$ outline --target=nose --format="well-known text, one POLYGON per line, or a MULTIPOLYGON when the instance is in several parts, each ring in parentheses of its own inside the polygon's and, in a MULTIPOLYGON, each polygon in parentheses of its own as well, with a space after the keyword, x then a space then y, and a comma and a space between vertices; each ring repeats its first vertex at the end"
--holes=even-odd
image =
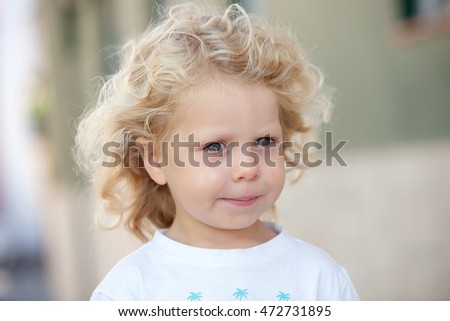
POLYGON ((239 153, 233 153, 236 159, 232 161, 232 178, 234 182, 243 181, 249 181, 257 179, 259 176, 259 161, 260 161, 258 153, 248 151, 243 153, 240 150, 239 153))

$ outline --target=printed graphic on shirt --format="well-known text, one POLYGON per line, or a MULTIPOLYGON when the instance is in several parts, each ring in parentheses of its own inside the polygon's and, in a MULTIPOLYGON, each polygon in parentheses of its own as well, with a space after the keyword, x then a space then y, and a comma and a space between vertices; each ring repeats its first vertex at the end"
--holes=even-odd
MULTIPOLYGON (((236 288, 236 292, 233 293, 233 297, 237 300, 241 301, 247 299, 247 297, 249 293, 248 289, 244 289, 236 288)), ((190 294, 187 298, 188 301, 201 301, 203 296, 202 292, 190 292, 190 294)), ((279 291, 277 296, 275 297, 280 301, 289 301, 291 300, 290 295, 290 293, 285 293, 281 291, 279 291)))
POLYGON ((248 292, 248 290, 246 289, 240 290, 242 289, 236 288, 236 292, 233 295, 236 299, 237 300, 243 301, 242 300, 247 298, 248 292))
POLYGON ((290 301, 290 295, 289 293, 285 293, 281 291, 279 291, 279 295, 278 293, 277 297, 279 300, 280 301, 290 301))
POLYGON ((202 292, 196 292, 198 293, 192 292, 190 292, 190 294, 187 298, 187 300, 192 301, 201 301, 202 297, 202 292))

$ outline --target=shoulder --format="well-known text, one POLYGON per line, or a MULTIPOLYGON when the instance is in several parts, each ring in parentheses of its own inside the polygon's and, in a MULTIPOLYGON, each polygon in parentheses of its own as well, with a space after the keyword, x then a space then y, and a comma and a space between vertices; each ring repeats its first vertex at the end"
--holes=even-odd
POLYGON ((334 268, 338 268, 338 264, 327 252, 320 248, 304 241, 296 238, 290 237, 291 246, 290 248, 291 254, 294 254, 294 258, 301 259, 303 264, 317 265, 327 267, 334 268))
POLYGON ((341 278, 345 279, 347 277, 344 268, 339 264, 324 250, 299 239, 291 238, 292 245, 291 248, 290 255, 297 265, 301 266, 303 269, 307 269, 311 272, 315 272, 319 274, 323 277, 328 276, 341 278))
POLYGON ((290 245, 288 254, 297 270, 308 276, 315 281, 317 288, 317 298, 329 300, 360 300, 355 290, 346 270, 338 263, 325 251, 320 248, 298 239, 290 237, 290 245))
POLYGON ((270 227, 276 232, 278 233, 278 236, 269 242, 270 247, 266 247, 273 253, 277 253, 277 255, 282 255, 284 260, 288 260, 293 265, 299 264, 303 267, 334 269, 339 269, 339 266, 329 254, 320 248, 292 236, 280 225, 271 223, 270 227))
POLYGON ((141 287, 142 287, 142 277, 144 272, 152 261, 151 256, 150 243, 147 243, 135 251, 123 258, 113 266, 113 267, 107 274, 94 291, 91 297, 92 301, 101 300, 138 300, 141 287))

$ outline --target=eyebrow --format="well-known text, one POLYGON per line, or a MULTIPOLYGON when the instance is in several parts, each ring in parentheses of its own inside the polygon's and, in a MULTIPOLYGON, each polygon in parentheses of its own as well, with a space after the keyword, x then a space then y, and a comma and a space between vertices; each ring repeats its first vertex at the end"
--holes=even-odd
MULTIPOLYGON (((201 136, 201 141, 213 140, 230 141, 237 141, 236 136, 232 133, 230 133, 225 130, 218 128, 218 129, 206 133, 201 131, 198 133, 193 133, 196 139, 201 136)), ((282 135, 282 129, 280 125, 275 126, 268 126, 263 130, 259 130, 250 136, 252 137, 250 140, 267 136, 275 136, 282 135)))

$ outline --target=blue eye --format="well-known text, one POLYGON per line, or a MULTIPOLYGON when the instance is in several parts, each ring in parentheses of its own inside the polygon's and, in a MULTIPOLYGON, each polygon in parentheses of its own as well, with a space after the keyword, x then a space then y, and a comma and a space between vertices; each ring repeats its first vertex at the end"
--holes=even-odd
POLYGON ((204 150, 209 153, 217 153, 221 152, 224 148, 224 144, 219 142, 211 142, 213 143, 208 143, 208 144, 204 146, 203 150, 204 150))
POLYGON ((272 146, 275 142, 275 140, 270 137, 264 137, 257 139, 256 142, 257 145, 265 147, 268 146, 272 146))

